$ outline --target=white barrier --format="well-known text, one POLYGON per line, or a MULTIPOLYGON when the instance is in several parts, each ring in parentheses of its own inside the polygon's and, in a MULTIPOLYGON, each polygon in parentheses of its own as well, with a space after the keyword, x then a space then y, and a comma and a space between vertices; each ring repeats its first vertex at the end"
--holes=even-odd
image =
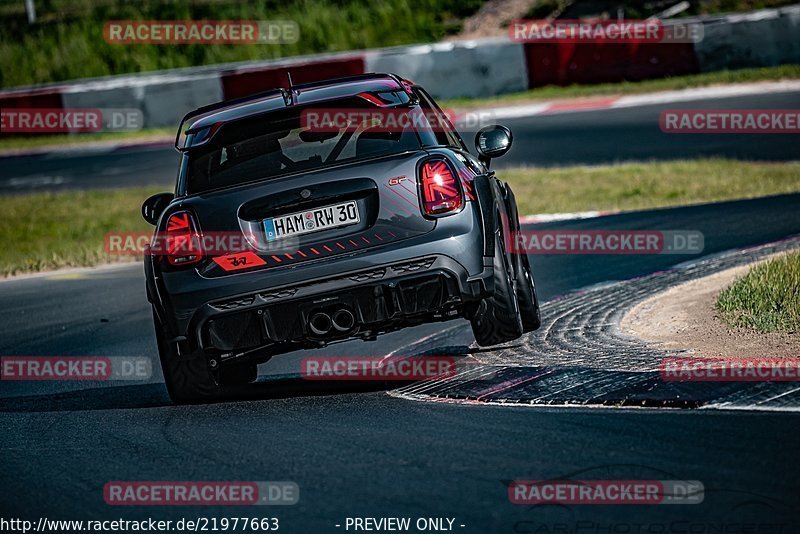
POLYGON ((800 63, 800 6, 791 6, 787 8, 764 10, 749 13, 728 15, 722 18, 705 21, 705 38, 694 46, 702 70, 706 72, 727 69, 769 66, 791 63, 800 63))
POLYGON ((386 49, 368 52, 366 56, 366 71, 371 72, 392 72, 418 83, 436 98, 483 97, 498 95, 503 93, 524 91, 529 87, 523 45, 503 39, 489 39, 476 41, 451 42, 386 49))
POLYGON ((145 128, 175 126, 187 112, 209 103, 220 101, 224 99, 220 77, 216 74, 201 75, 132 77, 99 81, 70 86, 62 92, 62 101, 65 108, 81 107, 96 108, 138 108, 142 111, 145 128))

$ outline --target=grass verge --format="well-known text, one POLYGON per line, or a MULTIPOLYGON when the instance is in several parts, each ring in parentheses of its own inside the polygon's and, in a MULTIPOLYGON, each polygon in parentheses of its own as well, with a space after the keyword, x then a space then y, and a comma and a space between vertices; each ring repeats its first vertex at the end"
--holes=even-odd
MULTIPOLYGON (((526 168, 504 169, 498 174, 512 185, 522 214, 545 213, 599 209, 639 209, 753 197, 800 191, 800 163, 755 163, 711 159, 652 163, 636 163, 590 167, 572 167, 549 169, 526 168)), ((42 193, 1 197, 4 209, 0 218, 0 239, 5 245, 0 251, 0 272, 1 276, 73 266, 85 266, 131 258, 123 256, 109 256, 104 251, 104 238, 107 232, 148 231, 152 229, 140 216, 141 201, 160 189, 152 187, 80 192, 42 193)))
POLYGON ((0 217, 0 240, 4 245, 0 250, 0 275, 5 276, 26 272, 33 272, 64 267, 87 266, 131 258, 122 256, 109 256, 104 251, 104 235, 112 231, 148 231, 153 229, 140 216, 141 202, 150 195, 164 188, 141 188, 94 191, 71 191, 60 193, 39 193, 28 195, 2 196, 3 213, 0 217))
POLYGON ((10 137, 0 139, 0 153, 5 150, 22 150, 53 147, 54 148, 65 148, 71 146, 78 146, 93 143, 138 142, 146 142, 151 140, 174 139, 177 129, 177 124, 175 127, 153 128, 130 132, 103 132, 74 134, 42 135, 23 137, 10 137))
POLYGON ((522 214, 592 210, 633 210, 755 197, 800 191, 800 162, 778 163, 746 162, 722 159, 700 159, 659 162, 538 169, 534 168, 503 169, 497 172, 500 177, 511 184, 522 214))
POLYGON ((800 252, 794 252, 755 266, 746 274, 720 293, 716 305, 724 321, 733 327, 743 327, 763 332, 787 332, 791 333, 800 331, 800 252))

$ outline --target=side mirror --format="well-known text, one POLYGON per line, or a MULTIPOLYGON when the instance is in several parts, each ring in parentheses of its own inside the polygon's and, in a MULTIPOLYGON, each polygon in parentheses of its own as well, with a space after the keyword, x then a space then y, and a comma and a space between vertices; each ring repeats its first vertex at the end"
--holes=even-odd
POLYGON ((479 155, 479 160, 488 166, 491 159, 499 157, 508 152, 512 145, 513 139, 512 133, 507 127, 499 125, 494 125, 483 128, 476 133, 475 143, 477 151, 479 155))
POLYGON ((143 218, 149 223, 153 225, 157 224, 159 218, 165 209, 174 198, 173 193, 160 193, 150 197, 144 201, 141 211, 143 218))

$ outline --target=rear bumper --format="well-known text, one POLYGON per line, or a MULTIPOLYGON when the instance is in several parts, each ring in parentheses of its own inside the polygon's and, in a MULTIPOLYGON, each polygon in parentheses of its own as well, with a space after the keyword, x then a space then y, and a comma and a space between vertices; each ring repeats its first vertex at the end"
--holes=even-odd
POLYGON ((319 346, 335 340, 357 337, 372 339, 378 334, 417 324, 466 315, 470 303, 478 301, 486 291, 484 279, 480 277, 470 279, 463 268, 452 259, 444 256, 429 256, 392 264, 380 268, 354 272, 311 283, 300 284, 208 303, 198 309, 191 320, 190 329, 192 341, 205 351, 215 353, 235 353, 265 347, 273 354, 310 346, 319 346), (319 313, 331 315, 340 310, 348 310, 355 318, 353 327, 344 331, 332 331, 323 335, 315 334, 309 326, 310 316, 319 313))
POLYGON ((307 346, 319 346, 336 339, 354 337, 372 338, 377 334, 416 324, 468 315, 471 303, 479 301, 491 290, 491 264, 483 260, 483 229, 476 209, 466 209, 456 215, 438 220, 436 229, 426 234, 384 247, 377 247, 352 256, 342 256, 293 268, 251 272, 210 279, 202 277, 194 270, 159 273, 151 265, 147 265, 148 295, 177 341, 187 343, 189 347, 221 353, 271 346, 270 352, 279 353, 307 346), (315 337, 308 329, 309 314, 344 306, 356 317, 355 329, 337 336, 315 337))

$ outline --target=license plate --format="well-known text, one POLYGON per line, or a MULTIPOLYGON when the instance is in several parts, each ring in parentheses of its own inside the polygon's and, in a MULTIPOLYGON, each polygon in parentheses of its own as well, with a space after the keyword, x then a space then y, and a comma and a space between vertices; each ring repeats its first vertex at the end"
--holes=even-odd
POLYGON ((264 220, 263 222, 268 242, 286 237, 293 236, 350 225, 360 222, 357 204, 354 200, 342 203, 313 209, 264 220))

